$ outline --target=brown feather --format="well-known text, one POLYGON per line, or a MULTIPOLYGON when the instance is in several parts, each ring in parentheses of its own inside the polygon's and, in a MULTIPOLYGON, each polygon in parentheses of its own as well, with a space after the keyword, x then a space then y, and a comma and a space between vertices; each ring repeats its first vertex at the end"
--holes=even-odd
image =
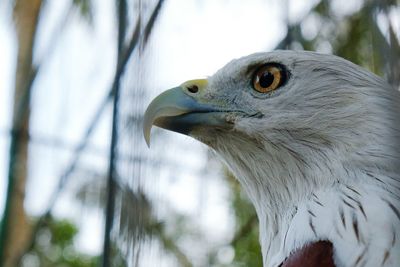
POLYGON ((321 241, 309 244, 293 252, 279 267, 305 267, 303 266, 312 267, 335 267, 333 259, 333 247, 331 242, 325 241, 321 241))

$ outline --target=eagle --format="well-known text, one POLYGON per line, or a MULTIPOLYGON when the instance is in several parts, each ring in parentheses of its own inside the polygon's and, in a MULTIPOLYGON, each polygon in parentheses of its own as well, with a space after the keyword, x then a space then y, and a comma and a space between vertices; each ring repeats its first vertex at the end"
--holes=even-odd
POLYGON ((359 66, 337 56, 303 51, 274 51, 257 53, 233 60, 207 79, 190 80, 175 88, 163 92, 150 103, 144 115, 143 129, 146 142, 149 146, 152 125, 193 137, 213 149, 238 180, 254 206, 259 220, 260 240, 264 267, 324 266, 348 267, 365 266, 400 266, 400 93, 382 79, 359 66))

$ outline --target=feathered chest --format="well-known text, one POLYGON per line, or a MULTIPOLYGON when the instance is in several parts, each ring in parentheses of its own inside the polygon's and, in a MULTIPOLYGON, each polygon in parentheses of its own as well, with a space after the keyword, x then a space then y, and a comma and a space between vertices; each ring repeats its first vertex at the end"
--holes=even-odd
POLYGON ((263 243, 264 266, 283 267, 310 266, 319 262, 316 266, 335 266, 339 267, 362 266, 399 266, 400 260, 400 226, 399 195, 385 187, 355 186, 344 185, 338 184, 335 188, 314 193, 310 198, 295 207, 295 212, 287 222, 283 222, 278 233, 273 233, 269 230, 265 231, 261 230, 262 240, 271 240, 263 243))

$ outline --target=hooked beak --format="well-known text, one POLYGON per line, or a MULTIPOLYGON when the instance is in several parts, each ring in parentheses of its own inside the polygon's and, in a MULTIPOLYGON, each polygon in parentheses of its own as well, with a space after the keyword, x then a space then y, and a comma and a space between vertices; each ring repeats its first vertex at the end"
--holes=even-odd
POLYGON ((211 127, 227 127, 231 126, 225 119, 227 110, 210 103, 202 102, 201 99, 202 92, 207 85, 207 80, 194 80, 185 83, 179 87, 167 90, 155 98, 150 104, 145 112, 143 128, 144 137, 148 146, 150 145, 150 134, 152 126, 153 125, 176 132, 187 135, 196 127, 206 126, 211 127), (190 93, 189 89, 195 85, 198 91, 195 93, 190 93))

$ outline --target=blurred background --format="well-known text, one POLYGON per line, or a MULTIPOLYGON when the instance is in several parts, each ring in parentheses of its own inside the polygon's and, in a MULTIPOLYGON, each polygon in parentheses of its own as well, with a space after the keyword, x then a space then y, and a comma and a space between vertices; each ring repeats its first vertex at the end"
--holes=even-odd
POLYGON ((142 135, 142 116, 146 107, 154 96, 189 79, 207 77, 231 60, 254 52, 278 49, 310 50, 342 56, 383 77, 397 89, 400 83, 400 0, 248 0, 57 0, 0 0, 0 213, 2 217, 0 232, 0 266, 42 266, 138 266, 142 267, 165 266, 262 266, 255 212, 238 184, 210 150, 203 145, 184 136, 153 129, 151 149, 147 148, 142 135))

